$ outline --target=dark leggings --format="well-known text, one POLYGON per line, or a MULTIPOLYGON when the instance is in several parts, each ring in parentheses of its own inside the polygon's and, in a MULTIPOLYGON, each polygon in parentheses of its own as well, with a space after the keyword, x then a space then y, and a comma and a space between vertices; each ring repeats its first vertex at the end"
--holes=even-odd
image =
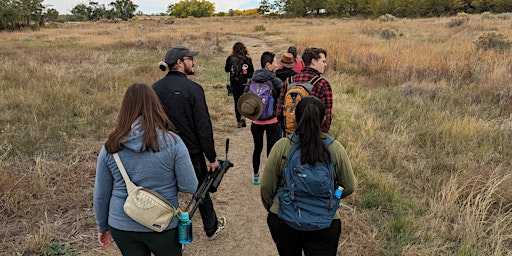
POLYGON ((339 240, 341 233, 341 222, 338 218, 333 220, 329 228, 313 231, 302 231, 291 228, 274 213, 269 213, 267 217, 267 223, 272 237, 277 247, 280 256, 302 256, 302 250, 305 256, 336 256, 339 240))
POLYGON ((182 256, 182 246, 179 242, 178 231, 178 227, 160 232, 137 232, 120 230, 110 227, 110 231, 112 236, 123 256, 150 256, 152 252, 155 256, 166 255, 171 255, 182 256))
POLYGON ((253 156, 252 161, 254 174, 258 174, 260 163, 260 159, 263 148, 263 136, 266 131, 266 135, 267 147, 266 156, 268 157, 269 153, 273 146, 277 141, 280 137, 280 127, 278 123, 269 124, 265 125, 260 125, 252 123, 251 128, 251 132, 253 136, 254 146, 253 156))
POLYGON ((239 99, 244 92, 244 89, 245 85, 243 85, 231 84, 231 88, 234 99, 234 106, 235 110, 236 120, 239 121, 241 120, 241 115, 237 108, 237 104, 239 99))

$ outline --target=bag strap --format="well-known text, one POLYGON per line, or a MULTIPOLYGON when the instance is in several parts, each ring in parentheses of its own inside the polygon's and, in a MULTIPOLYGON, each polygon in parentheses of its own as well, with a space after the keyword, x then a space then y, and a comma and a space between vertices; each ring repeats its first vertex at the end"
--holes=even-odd
POLYGON ((289 85, 289 84, 293 83, 293 76, 291 76, 287 78, 288 82, 287 84, 289 85))
POLYGON ((321 81, 321 77, 317 75, 316 75, 310 80, 310 84, 313 85, 315 85, 320 79, 321 81))
POLYGON ((113 156, 118 167, 121 173, 126 185, 128 193, 133 190, 136 186, 130 179, 126 171, 118 154, 119 153, 114 153, 113 156))

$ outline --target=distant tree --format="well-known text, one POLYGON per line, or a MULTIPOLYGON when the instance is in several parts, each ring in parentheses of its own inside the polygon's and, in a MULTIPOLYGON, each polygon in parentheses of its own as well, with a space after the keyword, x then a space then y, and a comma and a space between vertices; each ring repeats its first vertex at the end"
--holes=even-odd
POLYGON ((288 15, 296 17, 298 16, 303 17, 307 15, 308 11, 308 7, 306 2, 302 0, 288 0, 284 2, 284 7, 283 9, 288 15))
POLYGON ((89 8, 84 4, 79 4, 75 6, 74 6, 70 12, 74 15, 76 20, 83 20, 88 19, 89 15, 89 8))
POLYGON ((18 3, 11 0, 7 0, 5 1, 0 1, 0 30, 13 30, 20 29, 23 25, 23 18, 22 14, 19 10, 18 3))
POLYGON ((44 8, 42 4, 42 0, 19 0, 18 3, 19 12, 20 12, 24 19, 24 24, 27 28, 28 27, 30 26, 32 21, 37 21, 39 25, 39 22, 43 14, 43 10, 44 8))
POLYGON ((50 21, 56 21, 58 19, 59 13, 56 9, 52 8, 50 8, 46 10, 46 16, 49 22, 50 21))
POLYGON ((214 4, 208 1, 202 0, 201 1, 195 0, 185 0, 168 6, 168 13, 173 16, 180 18, 193 17, 199 18, 200 17, 208 17, 212 16, 215 10, 214 4))
POLYGON ((309 0, 306 5, 307 7, 308 12, 310 12, 314 13, 318 16, 320 14, 321 10, 324 10, 326 6, 326 1, 324 0, 309 0))
POLYGON ((335 16, 340 16, 343 14, 344 10, 344 5, 343 1, 335 0, 326 0, 325 6, 325 10, 327 14, 335 16))
POLYGON ((131 19, 134 15, 135 12, 138 7, 139 6, 135 4, 130 0, 117 0, 114 2, 112 2, 108 5, 113 7, 113 13, 115 13, 116 17, 126 21, 127 20, 131 19))
POLYGON ((264 14, 271 13, 272 9, 272 5, 269 0, 263 0, 261 1, 259 6, 258 11, 260 14, 264 14))

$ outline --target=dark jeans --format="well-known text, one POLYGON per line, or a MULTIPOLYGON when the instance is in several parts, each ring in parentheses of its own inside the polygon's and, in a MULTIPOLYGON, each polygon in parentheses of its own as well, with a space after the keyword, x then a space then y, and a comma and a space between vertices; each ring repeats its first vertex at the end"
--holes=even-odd
POLYGON ((234 99, 234 103, 236 119, 238 121, 240 121, 242 117, 240 113, 237 108, 237 104, 239 99, 244 92, 245 85, 244 84, 240 85, 232 83, 231 86, 232 92, 234 99))
POLYGON ((267 158, 274 144, 279 140, 280 136, 280 127, 278 123, 263 125, 259 125, 252 123, 251 128, 251 132, 253 136, 254 146, 253 156, 252 161, 254 174, 257 174, 259 169, 260 163, 260 158, 263 148, 263 138, 265 131, 266 133, 267 148, 266 155, 267 158))
POLYGON ((156 256, 163 255, 167 256, 168 255, 182 256, 182 246, 179 242, 178 228, 175 228, 161 232, 137 232, 120 230, 110 227, 111 234, 123 256, 150 256, 152 252, 156 256))
POLYGON ((277 247, 280 256, 302 256, 302 250, 305 256, 336 256, 339 240, 341 233, 341 221, 338 219, 333 220, 329 228, 315 231, 302 231, 291 228, 274 213, 269 213, 267 217, 267 223, 269 227, 271 235, 277 247))
MULTIPOLYGON (((213 205, 209 192, 208 194, 207 192, 203 201, 199 207, 199 211, 201 216, 205 232, 208 237, 214 234, 216 230, 218 225, 218 221, 213 205)), ((191 155, 191 159, 197 178, 199 182, 198 187, 199 188, 206 177, 208 169, 204 156, 201 154, 194 154, 196 155, 191 155)))

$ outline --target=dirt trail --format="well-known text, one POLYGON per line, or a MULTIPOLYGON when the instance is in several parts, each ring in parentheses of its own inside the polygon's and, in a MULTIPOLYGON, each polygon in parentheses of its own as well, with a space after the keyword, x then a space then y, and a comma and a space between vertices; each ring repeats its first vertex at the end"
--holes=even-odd
MULTIPOLYGON (((235 165, 225 175, 217 193, 212 194, 215 209, 218 215, 226 217, 227 221, 224 231, 213 241, 208 241, 204 232, 199 211, 193 216, 193 230, 194 240, 190 246, 186 246, 183 253, 184 256, 201 256, 205 255, 226 256, 244 255, 273 256, 278 255, 277 250, 273 242, 266 223, 267 212, 262 205, 258 186, 251 183, 252 173, 252 159, 253 145, 249 120, 246 127, 238 129, 236 123, 233 97, 227 97, 221 100, 227 100, 225 111, 226 117, 219 121, 213 122, 217 153, 220 160, 226 158, 225 145, 226 137, 230 140, 228 159, 235 165)), ((260 68, 260 56, 265 51, 273 51, 278 59, 289 45, 283 40, 277 37, 266 37, 265 41, 255 38, 235 36, 230 37, 226 49, 228 53, 235 42, 242 42, 247 48, 256 70, 260 68)), ((115 245, 108 249, 95 248, 91 255, 121 255, 115 245)), ((261 158, 261 171, 266 161, 265 146, 261 158)), ((220 87, 225 90, 225 86, 220 87)))
MULTIPOLYGON (((229 114, 222 124, 214 123, 215 136, 217 147, 217 153, 220 159, 225 158, 225 141, 228 137, 230 141, 228 159, 236 165, 227 172, 217 193, 212 196, 217 214, 226 217, 227 221, 225 230, 213 241, 208 241, 203 231, 200 216, 196 215, 194 219, 194 243, 183 251, 185 256, 199 255, 278 255, 277 251, 270 235, 266 222, 267 213, 261 203, 259 186, 251 184, 252 170, 252 158, 253 144, 250 129, 250 122, 246 122, 248 127, 237 129, 234 115, 233 104, 233 98, 228 97, 229 114)), ((259 39, 244 37, 230 37, 229 48, 237 41, 242 42, 247 48, 253 61, 255 69, 260 68, 259 60, 262 53, 269 50, 278 53, 278 49, 270 48, 267 43, 259 39)), ((263 169, 266 159, 266 153, 262 152, 262 159, 260 168, 263 169)))

